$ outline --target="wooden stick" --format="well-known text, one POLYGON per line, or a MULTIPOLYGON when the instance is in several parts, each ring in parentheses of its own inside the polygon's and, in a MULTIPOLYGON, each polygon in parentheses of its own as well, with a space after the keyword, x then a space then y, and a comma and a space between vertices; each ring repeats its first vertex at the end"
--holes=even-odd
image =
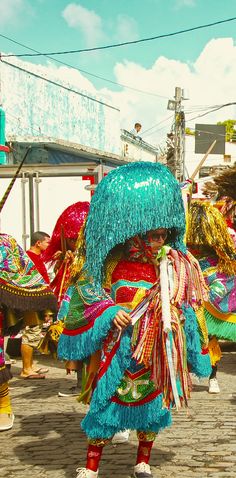
POLYGON ((206 160, 209 154, 210 154, 216 143, 216 141, 215 139, 203 157, 194 171, 190 178, 191 180, 195 180, 194 179, 198 173, 203 164, 206 160))
POLYGON ((0 202, 0 212, 1 212, 11 191, 18 176, 26 158, 29 152, 32 148, 30 145, 27 150, 19 166, 16 171, 16 172, 8 186, 0 202))

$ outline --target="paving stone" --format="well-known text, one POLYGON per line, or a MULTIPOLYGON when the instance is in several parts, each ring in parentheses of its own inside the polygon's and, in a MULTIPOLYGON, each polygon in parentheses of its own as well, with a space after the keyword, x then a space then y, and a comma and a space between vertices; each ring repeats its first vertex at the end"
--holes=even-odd
MULTIPOLYGON (((0 436, 6 439, 7 445, 0 457, 1 478, 76 478, 75 468, 85 464, 87 443, 86 438, 80 427, 80 423, 86 413, 87 407, 78 403, 74 397, 60 399, 57 395, 59 390, 65 390, 75 383, 75 376, 66 377, 63 364, 54 361, 47 357, 38 356, 39 365, 50 368, 46 380, 29 382, 15 378, 11 382, 11 394, 14 411, 16 417, 13 429, 0 436)), ((236 383, 235 379, 236 353, 228 351, 224 355, 220 364, 218 376, 222 392, 218 397, 211 397, 207 391, 207 380, 194 386, 189 410, 183 410, 173 413, 173 426, 161 433, 154 444, 151 462, 154 478, 236 478, 236 444, 234 415, 235 411, 236 383)), ((105 448, 100 468, 100 478, 131 478, 137 449, 137 433, 131 432, 129 443, 105 448)), ((18 375, 22 364, 18 359, 12 370, 18 375)))

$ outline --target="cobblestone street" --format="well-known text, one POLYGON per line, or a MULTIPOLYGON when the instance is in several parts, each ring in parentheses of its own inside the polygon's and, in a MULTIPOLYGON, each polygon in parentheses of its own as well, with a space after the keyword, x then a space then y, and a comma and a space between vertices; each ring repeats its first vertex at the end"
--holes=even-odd
MULTIPOLYGON (((75 382, 75 376, 66 377, 64 365, 42 356, 37 357, 39 364, 50 368, 46 380, 25 380, 18 378, 21 363, 19 359, 12 367, 15 378, 10 382, 10 390, 15 417, 14 428, 3 435, 5 448, 1 450, 0 464, 1 468, 1 478, 72 478, 76 476, 75 469, 79 466, 84 466, 86 453, 86 438, 80 428, 80 422, 86 411, 86 407, 78 403, 74 397, 58 398, 58 390, 68 390, 75 382)), ((220 395, 209 395, 206 380, 194 386, 189 409, 174 413, 174 424, 172 428, 163 432, 156 440, 151 459, 154 478, 236 478, 236 349, 232 346, 230 350, 225 349, 218 376, 221 391, 220 395)), ((130 443, 115 446, 109 445, 104 450, 99 477, 104 478, 127 478, 131 477, 136 455, 136 435, 132 431, 130 443)))

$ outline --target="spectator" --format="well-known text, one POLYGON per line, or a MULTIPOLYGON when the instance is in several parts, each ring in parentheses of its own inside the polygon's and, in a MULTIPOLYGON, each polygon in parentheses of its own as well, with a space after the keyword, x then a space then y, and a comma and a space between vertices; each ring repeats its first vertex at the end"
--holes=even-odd
POLYGON ((135 123, 134 128, 130 131, 133 136, 134 134, 134 136, 139 138, 140 140, 141 138, 139 134, 140 130, 141 132, 142 125, 139 123, 135 123))
MULTIPOLYGON (((43 325, 42 320, 38 319, 37 314, 36 314, 32 323, 27 325, 23 330, 21 349, 22 363, 23 367, 22 368, 21 377, 33 379, 45 378, 45 373, 47 373, 48 369, 35 369, 33 365, 33 353, 35 348, 37 348, 42 336, 42 327, 43 325)), ((30 249, 26 251, 28 255, 33 262, 46 283, 49 284, 50 280, 44 263, 42 258, 42 254, 48 246, 50 241, 50 237, 47 233, 40 231, 35 231, 31 237, 31 244, 30 249)), ((43 321, 45 322, 49 320, 50 312, 51 311, 45 310, 43 321)))

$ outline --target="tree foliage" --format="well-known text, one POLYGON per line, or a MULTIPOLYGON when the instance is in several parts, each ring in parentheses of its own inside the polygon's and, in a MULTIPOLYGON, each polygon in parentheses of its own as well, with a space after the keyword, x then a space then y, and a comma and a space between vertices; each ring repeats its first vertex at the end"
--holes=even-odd
POLYGON ((230 119, 229 119, 222 122, 218 122, 217 125, 224 125, 226 129, 226 141, 232 141, 236 142, 236 120, 230 119))

